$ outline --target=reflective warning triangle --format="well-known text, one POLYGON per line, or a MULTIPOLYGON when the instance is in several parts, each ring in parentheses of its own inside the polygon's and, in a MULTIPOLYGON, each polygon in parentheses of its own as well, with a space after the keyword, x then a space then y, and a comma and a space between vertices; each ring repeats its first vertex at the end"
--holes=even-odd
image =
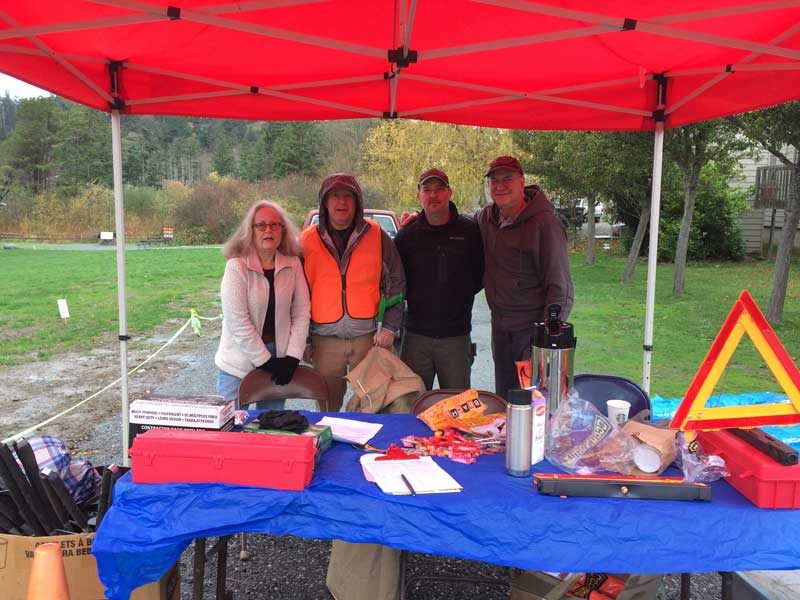
POLYGON ((740 295, 719 331, 670 424, 670 428, 685 430, 710 430, 767 425, 780 425, 800 423, 800 372, 753 299, 745 289, 740 295), (745 333, 750 339, 789 399, 790 403, 778 403, 710 408, 705 406, 745 333))

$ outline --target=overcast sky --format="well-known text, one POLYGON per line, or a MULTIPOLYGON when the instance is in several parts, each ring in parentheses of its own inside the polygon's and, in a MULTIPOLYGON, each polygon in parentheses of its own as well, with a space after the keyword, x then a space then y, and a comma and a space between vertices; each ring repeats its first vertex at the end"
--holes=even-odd
POLYGON ((4 74, 0 73, 0 96, 4 96, 7 90, 11 97, 22 98, 27 98, 51 95, 45 91, 13 78, 4 74))

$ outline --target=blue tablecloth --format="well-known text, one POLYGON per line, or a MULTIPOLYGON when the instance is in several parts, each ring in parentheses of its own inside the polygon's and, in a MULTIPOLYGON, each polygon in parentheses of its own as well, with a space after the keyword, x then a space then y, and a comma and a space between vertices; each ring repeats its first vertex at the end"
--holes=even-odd
MULTIPOLYGON (((194 538, 218 536, 243 531, 385 544, 397 548, 544 571, 666 573, 800 568, 800 511, 758 509, 724 482, 713 483, 713 502, 691 502, 547 497, 538 495, 530 479, 506 476, 503 455, 481 456, 474 465, 462 465, 442 458, 436 460, 465 487, 461 493, 414 496, 386 496, 364 478, 357 460, 361 452, 345 444, 337 444, 324 455, 310 486, 301 493, 217 484, 133 484, 127 474, 115 487, 113 504, 98 530, 93 551, 109 599, 124 600, 133 588, 161 577, 194 538)), ((427 435, 428 429, 412 415, 355 415, 348 417, 385 424, 373 442, 382 448, 408 434, 427 435)), ((545 461, 534 468, 538 472, 554 471, 545 461)))

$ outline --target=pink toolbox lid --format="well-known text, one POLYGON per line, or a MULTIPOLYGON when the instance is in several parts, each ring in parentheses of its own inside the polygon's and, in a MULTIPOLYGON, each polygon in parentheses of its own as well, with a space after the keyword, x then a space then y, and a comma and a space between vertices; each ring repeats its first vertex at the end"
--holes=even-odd
POLYGON ((134 483, 217 483, 245 485, 299 491, 308 485, 313 475, 316 450, 314 437, 309 436, 258 434, 237 432, 162 430, 151 430, 137 436, 129 453, 132 459, 132 479, 134 483))
POLYGON ((246 458, 250 460, 313 460, 315 447, 315 442, 313 436, 283 435, 265 435, 242 432, 171 430, 159 430, 153 429, 137 436, 128 454, 132 457, 162 456, 183 457, 209 457, 213 455, 228 458, 246 458))

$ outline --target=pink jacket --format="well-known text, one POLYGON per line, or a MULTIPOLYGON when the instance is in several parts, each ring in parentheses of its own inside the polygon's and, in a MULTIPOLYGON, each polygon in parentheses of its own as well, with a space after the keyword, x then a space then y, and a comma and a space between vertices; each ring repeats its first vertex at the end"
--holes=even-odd
MULTIPOLYGON (((241 379, 256 367, 266 362, 271 356, 261 338, 266 314, 269 295, 268 282, 264 275, 258 254, 254 251, 247 256, 234 258, 227 261, 221 285, 221 298, 223 314, 223 326, 219 347, 215 357, 215 363, 218 368, 241 379)), ((299 257, 286 256, 278 252, 275 258, 275 342, 278 357, 289 355, 302 360, 309 326, 310 314, 309 290, 299 257)))

